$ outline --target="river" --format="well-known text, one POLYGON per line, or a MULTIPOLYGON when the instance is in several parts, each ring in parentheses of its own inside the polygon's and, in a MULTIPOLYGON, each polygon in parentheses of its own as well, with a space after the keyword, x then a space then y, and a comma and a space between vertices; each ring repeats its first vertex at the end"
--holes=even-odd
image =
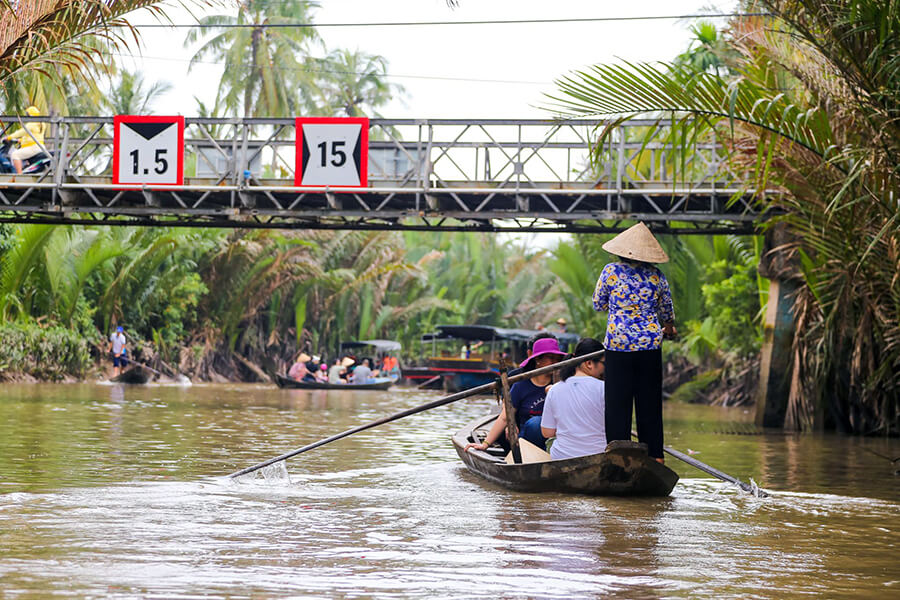
POLYGON ((665 417, 668 444, 741 479, 753 479, 773 495, 757 499, 671 458, 667 459, 682 478, 669 499, 626 499, 510 492, 478 479, 464 469, 448 439, 454 429, 489 410, 490 399, 465 400, 355 435, 297 457, 259 479, 236 482, 220 476, 377 417, 435 399, 438 393, 396 389, 389 392, 311 392, 250 385, 155 386, 6 384, 0 390, 0 596, 12 598, 74 597, 259 598, 681 598, 900 597, 900 479, 887 457, 900 457, 900 440, 847 438, 835 435, 789 435, 756 431, 748 410, 669 404, 665 417))

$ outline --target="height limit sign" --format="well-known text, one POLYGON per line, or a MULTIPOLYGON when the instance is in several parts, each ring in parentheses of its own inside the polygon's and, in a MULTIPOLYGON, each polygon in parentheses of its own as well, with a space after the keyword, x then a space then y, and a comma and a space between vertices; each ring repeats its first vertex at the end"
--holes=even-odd
POLYGON ((295 185, 302 186, 367 187, 368 136, 369 122, 368 118, 314 118, 296 118, 296 154, 295 185))
POLYGON ((148 116, 116 115, 114 122, 113 184, 124 184, 181 185, 183 181, 183 154, 185 121, 183 116, 148 116))

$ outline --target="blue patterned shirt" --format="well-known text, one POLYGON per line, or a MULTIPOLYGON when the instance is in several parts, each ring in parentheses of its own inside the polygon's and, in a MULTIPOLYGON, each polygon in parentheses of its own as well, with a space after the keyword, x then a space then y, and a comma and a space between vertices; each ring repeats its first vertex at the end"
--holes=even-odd
POLYGON ((600 275, 593 297, 593 308, 598 311, 609 311, 608 324, 604 345, 609 350, 627 352, 660 349, 663 335, 661 324, 674 322, 674 308, 668 283, 663 273, 655 266, 643 263, 617 262, 606 265, 600 275))

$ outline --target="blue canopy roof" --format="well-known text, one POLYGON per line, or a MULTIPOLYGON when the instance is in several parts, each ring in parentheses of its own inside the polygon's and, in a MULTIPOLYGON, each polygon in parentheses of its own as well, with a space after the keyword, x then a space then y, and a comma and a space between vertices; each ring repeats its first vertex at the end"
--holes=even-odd
MULTIPOLYGON (((538 334, 539 330, 514 329, 502 328, 484 325, 442 325, 437 327, 438 332, 426 334, 421 337, 423 341, 454 339, 460 339, 470 341, 479 341, 506 340, 520 342, 528 342, 534 335, 538 334)), ((579 334, 571 333, 559 333, 550 331, 562 343, 566 345, 576 344, 580 338, 579 334)))
POLYGON ((347 348, 356 348, 368 346, 373 347, 382 352, 399 352, 401 348, 401 344, 397 341, 389 340, 373 339, 375 340, 363 340, 342 342, 340 345, 342 349, 347 348))

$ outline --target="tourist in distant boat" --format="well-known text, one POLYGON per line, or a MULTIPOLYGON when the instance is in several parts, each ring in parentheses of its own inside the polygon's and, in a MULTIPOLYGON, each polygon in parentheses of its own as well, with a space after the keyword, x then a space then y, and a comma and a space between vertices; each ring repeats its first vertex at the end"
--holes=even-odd
POLYGON ((622 260, 605 265, 600 275, 593 297, 594 310, 609 312, 605 341, 606 391, 606 434, 609 441, 631 439, 632 405, 635 413, 639 441, 648 445, 649 456, 663 463, 662 386, 662 339, 676 336, 672 298, 666 276, 652 263, 665 263, 670 259, 644 223, 638 223, 601 246, 622 260))
POLYGON ((327 365, 323 362, 315 372, 315 378, 317 382, 324 383, 328 383, 328 369, 327 365))
POLYGON ((354 384, 364 384, 369 383, 370 378, 372 378, 372 372, 369 366, 369 359, 363 359, 362 364, 356 367, 353 371, 349 379, 349 383, 354 384))
MULTIPOLYGON (((525 439, 541 449, 545 448, 546 440, 541 432, 541 417, 547 390, 552 382, 552 374, 546 373, 515 383, 510 390, 510 398, 514 411, 519 437, 525 439)), ((520 365, 524 372, 548 366, 561 360, 567 355, 559 349, 558 341, 552 334, 547 338, 541 338, 534 343, 532 355, 520 365)), ((505 437, 507 417, 504 407, 482 444, 467 444, 466 449, 471 447, 482 451, 498 442, 507 449, 509 445, 505 437)))
POLYGON ((400 377, 400 373, 399 362, 397 358, 390 355, 388 355, 384 358, 381 370, 381 375, 395 379, 400 377))
POLYGON ((296 381, 314 381, 314 377, 310 372, 307 364, 312 359, 309 355, 302 351, 298 356, 288 372, 288 376, 296 381))
POLYGON ((567 333, 567 322, 565 318, 560 318, 556 320, 557 328, 557 333, 562 334, 567 333))
POLYGON ((127 356, 127 341, 124 335, 124 330, 122 326, 118 326, 115 331, 110 337, 109 351, 112 355, 113 359, 113 364, 116 376, 120 375, 128 363, 127 356))
POLYGON ((342 377, 346 372, 348 367, 353 365, 355 362, 351 357, 344 357, 340 362, 336 362, 328 371, 328 382, 334 384, 339 384, 347 382, 342 377))
MULTIPOLYGON (((604 451, 607 444, 605 422, 605 395, 604 382, 599 379, 605 368, 601 357, 582 362, 576 366, 567 366, 562 369, 560 382, 552 386, 546 396, 541 422, 541 432, 546 439, 556 436, 549 453, 554 460, 596 454, 604 451)), ((594 338, 583 338, 575 347, 574 358, 603 350, 603 344, 594 338)))

